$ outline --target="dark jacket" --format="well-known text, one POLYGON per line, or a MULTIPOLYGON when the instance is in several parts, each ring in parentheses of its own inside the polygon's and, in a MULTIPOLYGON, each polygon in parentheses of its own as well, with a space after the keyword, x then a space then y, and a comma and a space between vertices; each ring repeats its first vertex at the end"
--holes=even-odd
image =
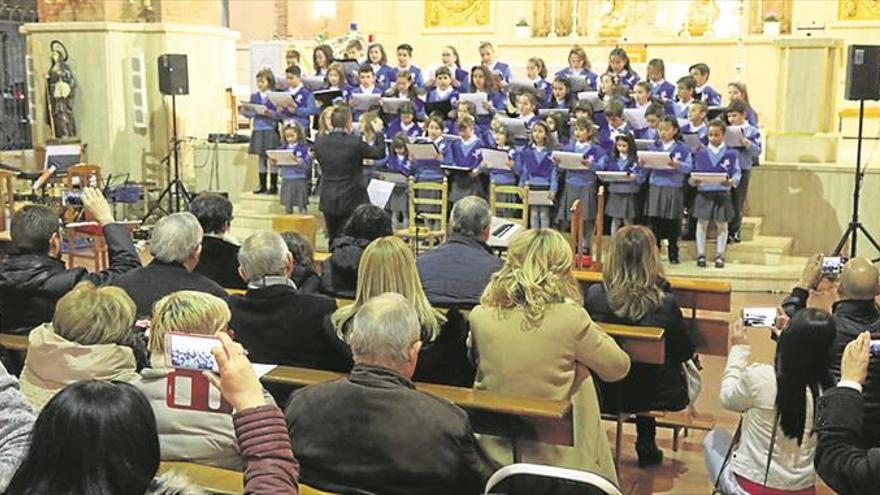
POLYGON ((664 283, 666 292, 660 309, 636 321, 618 317, 609 306, 604 284, 593 284, 588 288, 584 306, 596 322, 659 327, 664 328, 665 354, 665 365, 655 365, 633 362, 628 376, 622 381, 614 383, 605 383, 597 378, 602 396, 601 400, 603 412, 640 412, 652 410, 678 411, 684 409, 688 403, 688 390, 681 364, 691 358, 695 350, 679 306, 674 296, 669 291, 668 284, 664 283))
POLYGON ((152 318, 153 304, 165 296, 181 290, 191 290, 208 293, 221 298, 226 298, 227 294, 225 290, 215 282, 199 274, 188 272, 182 264, 176 263, 166 263, 154 259, 149 265, 132 271, 114 281, 113 285, 120 287, 136 302, 138 317, 152 318))
POLYGON ((301 482, 327 490, 335 484, 383 494, 479 494, 495 467, 476 442, 466 413, 451 403, 415 390, 411 381, 388 369, 357 364, 348 377, 302 389, 293 393, 286 409, 289 433, 301 466, 301 482))
POLYGON ((206 235, 202 241, 202 249, 199 262, 194 272, 214 281, 223 288, 245 289, 247 286, 238 273, 239 264, 238 259, 239 246, 220 238, 206 235))
POLYGON ((123 274, 140 267, 140 260, 126 228, 118 224, 108 224, 102 229, 107 243, 109 260, 109 268, 103 271, 90 273, 84 268, 78 267, 67 269, 63 261, 50 257, 46 254, 11 254, 0 263, 0 329, 3 333, 26 334, 32 329, 53 319, 56 302, 79 282, 89 281, 97 285, 113 283, 123 274))
POLYGON ((863 416, 860 412, 864 403, 861 395, 855 390, 843 387, 836 387, 827 391, 818 400, 815 429, 818 434, 818 442, 814 462, 817 472, 824 482, 837 493, 849 495, 876 495, 880 486, 880 448, 876 447, 867 450, 860 447, 860 438, 862 434, 863 416))
MULTIPOLYGON (((467 340, 469 333, 469 325, 467 320, 458 309, 452 308, 446 314, 447 321, 441 328, 437 337, 431 341, 428 328, 421 328, 421 337, 423 344, 413 376, 413 380, 417 382, 427 382, 469 388, 473 386, 476 370, 468 355, 467 340)), ((339 341, 338 334, 333 327, 329 317, 325 320, 325 334, 338 336, 335 340, 339 341)), ((346 322, 346 334, 352 321, 351 319, 346 322)), ((345 343, 347 354, 351 357, 351 351, 345 343)))
POLYGON ((249 289, 245 295, 234 295, 229 297, 227 302, 232 314, 230 326, 234 331, 235 339, 248 350, 249 358, 253 362, 296 366, 346 372, 351 369, 352 363, 344 345, 335 335, 325 332, 323 320, 337 308, 335 300, 321 295, 301 294, 292 287, 284 285, 273 285, 257 289, 249 289))
MULTIPOLYGON (((869 331, 874 338, 880 338, 880 309, 873 300, 842 300, 835 303, 832 308, 832 319, 835 323, 836 335, 829 356, 831 373, 837 381, 840 377, 840 364, 845 346, 862 332, 869 331)), ((872 354, 870 358, 868 376, 863 386, 864 402, 864 429, 861 436, 864 448, 880 445, 880 357, 872 354)), ((802 289, 795 288, 783 304, 783 308, 790 316, 805 307, 810 293, 802 289)))
POLYGON ((329 134, 317 137, 314 147, 316 159, 320 164, 322 175, 322 181, 319 208, 326 215, 343 215, 352 212, 358 205, 369 202, 363 176, 363 160, 385 158, 384 134, 377 132, 373 145, 364 142, 358 137, 335 129, 329 134))
POLYGON ((357 276, 360 259, 364 251, 371 241, 366 239, 357 239, 346 235, 333 240, 330 249, 331 256, 323 262, 322 267, 321 292, 336 297, 354 299, 357 283, 357 276))
POLYGON ((417 260, 417 266, 424 290, 432 305, 448 306, 457 305, 471 307, 479 304, 480 298, 492 275, 502 267, 502 261, 492 253, 488 246, 479 239, 459 234, 451 234, 443 245, 420 256, 417 260))
POLYGON ((307 294, 316 294, 320 292, 322 279, 313 269, 306 268, 301 265, 296 265, 291 276, 292 279, 300 293, 307 294))

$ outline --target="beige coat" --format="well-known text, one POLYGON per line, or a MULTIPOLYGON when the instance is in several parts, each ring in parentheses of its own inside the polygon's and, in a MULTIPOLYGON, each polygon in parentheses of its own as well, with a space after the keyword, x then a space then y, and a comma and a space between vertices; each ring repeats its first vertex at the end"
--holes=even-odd
MULTIPOLYGON (((630 366, 629 357, 618 346, 590 317, 584 308, 573 301, 549 306, 541 326, 531 331, 520 330, 524 314, 521 309, 499 310, 478 305, 470 314, 471 333, 479 362, 475 388, 498 392, 552 399, 572 399, 575 446, 570 447, 537 442, 520 442, 518 446, 522 462, 528 462, 593 471, 617 482, 610 446, 602 426, 598 400, 591 374, 595 371, 604 381, 616 381, 626 377, 630 366)), ((481 444, 494 459, 504 464, 513 462, 509 443, 495 437, 481 436, 481 444)))
POLYGON ((84 380, 93 380, 135 382, 141 378, 136 369, 136 362, 132 350, 128 347, 112 344, 84 345, 69 341, 55 333, 51 323, 46 323, 30 331, 27 357, 20 378, 22 392, 37 412, 41 410, 53 396, 67 385, 84 380))

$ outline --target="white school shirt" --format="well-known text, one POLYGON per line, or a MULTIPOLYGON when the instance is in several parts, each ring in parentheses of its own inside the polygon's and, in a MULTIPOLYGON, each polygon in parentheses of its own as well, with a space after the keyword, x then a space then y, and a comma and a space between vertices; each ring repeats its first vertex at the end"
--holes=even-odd
POLYGON ((442 90, 438 88, 438 87, 434 89, 435 90, 439 100, 444 100, 448 99, 454 89, 451 85, 445 90, 442 90))
POLYGON ((712 154, 717 155, 719 154, 722 148, 723 144, 723 142, 721 146, 715 146, 710 143, 710 144, 707 145, 707 148, 712 154))
MULTIPOLYGON (((742 413, 742 430, 740 442, 732 456, 730 467, 733 472, 756 483, 763 484, 767 458, 774 421, 776 417, 775 402, 777 392, 775 368, 771 365, 760 363, 749 364, 750 345, 735 345, 730 349, 726 368, 722 377, 720 396, 721 405, 726 409, 742 413)), ((816 474, 813 465, 817 438, 813 431, 813 401, 810 392, 804 391, 807 396, 805 426, 802 444, 798 447, 797 440, 785 437, 781 426, 777 426, 775 444, 767 480, 767 487, 786 490, 800 490, 815 486, 816 474)))

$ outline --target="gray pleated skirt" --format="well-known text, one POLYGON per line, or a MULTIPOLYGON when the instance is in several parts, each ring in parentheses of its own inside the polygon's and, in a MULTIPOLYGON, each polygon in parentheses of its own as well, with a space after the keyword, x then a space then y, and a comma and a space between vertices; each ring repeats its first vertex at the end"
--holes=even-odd
POLYGON ((294 179, 292 180, 282 180, 280 191, 281 202, 286 208, 297 207, 304 213, 307 211, 308 203, 308 188, 306 180, 294 179))
POLYGON ((609 192, 605 207, 604 213, 611 218, 636 218, 638 209, 637 207, 638 199, 636 193, 629 194, 609 192))
POLYGON ((485 197, 481 181, 479 176, 474 177, 462 172, 462 173, 457 172, 456 175, 451 182, 451 186, 449 194, 449 200, 452 204, 465 197, 473 195, 481 197, 485 197))
POLYGON ((408 210, 408 193, 406 185, 401 184, 397 184, 394 188, 388 203, 388 209, 393 212, 402 212, 406 213, 408 210))
POLYGON ((730 191, 699 191, 696 196, 693 211, 693 217, 702 220, 706 220, 722 222, 729 222, 733 220, 735 215, 730 191))
POLYGON ((650 185, 647 203, 645 209, 645 216, 664 219, 681 219, 683 216, 684 204, 684 196, 682 187, 665 187, 654 185, 650 185))
POLYGON ((597 217, 598 209, 597 184, 595 182, 591 185, 585 186, 575 186, 568 184, 564 184, 562 195, 556 217, 556 222, 565 222, 569 221, 571 216, 570 209, 576 199, 580 199, 584 209, 584 218, 588 220, 593 220, 597 217))
POLYGON ((281 148, 281 141, 277 129, 264 129, 262 130, 254 130, 251 135, 248 153, 251 154, 262 155, 267 150, 277 149, 281 148))

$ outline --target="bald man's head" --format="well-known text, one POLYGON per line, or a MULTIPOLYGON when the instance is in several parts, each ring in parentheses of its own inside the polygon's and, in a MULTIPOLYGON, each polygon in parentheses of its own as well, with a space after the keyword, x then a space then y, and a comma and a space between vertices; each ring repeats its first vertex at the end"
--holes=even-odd
POLYGON ((839 290, 842 299, 865 300, 873 300, 880 292, 880 272, 875 265, 867 259, 860 257, 852 259, 846 263, 841 273, 839 290))

